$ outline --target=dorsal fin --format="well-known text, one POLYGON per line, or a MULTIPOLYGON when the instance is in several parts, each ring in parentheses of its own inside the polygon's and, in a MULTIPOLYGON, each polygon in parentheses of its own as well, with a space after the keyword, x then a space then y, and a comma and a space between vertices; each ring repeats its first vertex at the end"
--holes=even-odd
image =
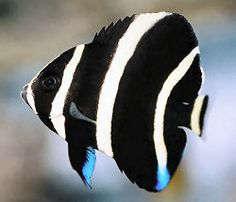
POLYGON ((106 29, 105 26, 99 31, 101 32, 97 32, 94 37, 92 43, 94 42, 103 43, 109 43, 110 39, 113 39, 111 38, 116 37, 116 35, 120 33, 123 29, 126 30, 128 26, 134 19, 135 14, 130 17, 126 16, 123 20, 119 19, 114 25, 113 21, 106 29))

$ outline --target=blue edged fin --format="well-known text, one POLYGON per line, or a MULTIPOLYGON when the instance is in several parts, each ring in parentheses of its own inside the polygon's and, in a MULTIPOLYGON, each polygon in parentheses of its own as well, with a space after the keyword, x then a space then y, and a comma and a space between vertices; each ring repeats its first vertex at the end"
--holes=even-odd
POLYGON ((95 150, 91 147, 87 147, 86 160, 83 166, 82 171, 83 178, 82 178, 84 182, 87 187, 91 188, 91 178, 94 170, 96 159, 95 150))
POLYGON ((158 192, 163 190, 164 189, 165 189, 169 182, 171 177, 167 168, 168 167, 158 167, 157 172, 157 183, 155 187, 158 192))

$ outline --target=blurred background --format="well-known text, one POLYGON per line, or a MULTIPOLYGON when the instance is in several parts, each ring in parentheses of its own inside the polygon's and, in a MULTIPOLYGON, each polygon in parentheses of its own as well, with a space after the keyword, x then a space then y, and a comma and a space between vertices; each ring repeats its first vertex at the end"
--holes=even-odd
POLYGON ((66 201, 70 202, 79 201, 105 201, 112 202, 125 201, 148 202, 161 201, 190 202, 207 201, 223 202, 236 201, 236 112, 235 108, 236 92, 236 0, 223 1, 219 0, 168 0, 147 0, 143 1, 127 0, 114 1, 110 0, 56 0, 0 0, 0 145, 0 202, 32 201, 37 202, 66 201), (188 143, 181 163, 168 188, 161 193, 153 194, 140 189, 129 181, 120 171, 113 160, 97 152, 97 162, 93 179, 93 189, 91 190, 85 188, 80 179, 70 165, 67 154, 67 145, 62 139, 51 133, 21 100, 20 93, 22 86, 26 83, 42 68, 51 60, 59 54, 73 46, 91 41, 96 31, 100 30, 103 26, 133 13, 158 12, 162 10, 181 13, 191 22, 198 37, 201 51, 201 61, 205 71, 205 85, 201 92, 210 94, 210 105, 205 123, 205 128, 203 140, 188 133, 188 143))

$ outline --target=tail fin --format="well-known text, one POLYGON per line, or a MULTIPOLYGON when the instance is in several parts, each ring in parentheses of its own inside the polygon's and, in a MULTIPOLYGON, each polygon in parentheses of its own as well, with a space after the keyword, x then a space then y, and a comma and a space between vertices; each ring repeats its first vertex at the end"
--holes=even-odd
POLYGON ((208 102, 208 97, 207 95, 205 96, 199 96, 196 98, 191 111, 190 122, 190 129, 195 133, 200 136, 202 135, 202 131, 204 122, 204 118, 208 102))

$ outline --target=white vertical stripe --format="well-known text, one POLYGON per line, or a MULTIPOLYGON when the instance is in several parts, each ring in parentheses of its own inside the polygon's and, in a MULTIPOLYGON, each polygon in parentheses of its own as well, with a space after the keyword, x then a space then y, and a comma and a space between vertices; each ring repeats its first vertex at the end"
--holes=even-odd
POLYGON ((63 110, 67 94, 73 78, 74 73, 83 53, 84 45, 79 45, 81 46, 77 46, 75 50, 72 58, 65 68, 64 70, 60 88, 59 89, 52 103, 52 109, 51 107, 50 117, 53 124, 56 130, 61 137, 65 139, 66 135, 65 134, 65 118, 63 114, 63 110))
POLYGON ((201 73, 202 83, 203 85, 205 81, 205 74, 202 66, 200 66, 201 73))
POLYGON ((158 21, 164 18, 166 16, 171 14, 169 13, 162 12, 156 13, 143 14, 136 16, 134 21, 130 25, 127 30, 119 41, 118 46, 115 53, 110 65, 109 69, 105 77, 100 94, 98 105, 97 118, 97 125, 96 134, 98 149, 110 156, 113 156, 113 152, 111 146, 111 129, 113 109, 114 104, 118 89, 119 83, 125 69, 125 67, 128 61, 132 56, 135 50, 138 43, 143 35, 158 21))
POLYGON ((175 86, 181 79, 186 73, 191 66, 192 63, 196 55, 199 54, 199 47, 195 47, 180 63, 177 68, 174 69, 168 77, 166 81, 165 81, 161 90, 159 93, 157 100, 155 112, 154 123, 154 139, 155 149, 159 167, 161 169, 165 169, 167 164, 167 153, 165 144, 164 139, 164 121, 165 111, 168 99, 171 93, 171 92, 175 86))
POLYGON ((200 124, 200 119, 201 111, 203 103, 205 97, 203 96, 198 96, 195 101, 194 104, 193 109, 191 115, 191 120, 190 124, 191 128, 193 131, 194 132, 198 135, 202 134, 201 133, 200 124))
POLYGON ((200 66, 201 76, 202 81, 201 82, 201 86, 199 90, 199 94, 205 94, 204 91, 204 85, 203 85, 205 81, 205 74, 202 66, 200 66))

